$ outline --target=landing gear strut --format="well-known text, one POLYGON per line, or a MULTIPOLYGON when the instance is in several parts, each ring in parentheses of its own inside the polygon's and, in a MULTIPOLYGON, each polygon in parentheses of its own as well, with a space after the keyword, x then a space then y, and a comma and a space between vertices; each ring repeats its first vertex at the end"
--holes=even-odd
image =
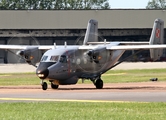
POLYGON ((42 81, 41 86, 42 84, 42 89, 45 90, 47 90, 48 86, 47 83, 42 81))

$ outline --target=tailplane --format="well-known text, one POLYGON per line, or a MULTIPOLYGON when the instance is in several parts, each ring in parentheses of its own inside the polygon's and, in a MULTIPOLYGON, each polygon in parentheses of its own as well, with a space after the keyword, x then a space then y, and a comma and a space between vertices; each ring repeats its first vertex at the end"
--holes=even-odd
POLYGON ((87 42, 98 42, 98 21, 97 21, 93 19, 89 20, 87 27, 87 28, 84 40, 83 45, 87 45, 87 42))
MULTIPOLYGON (((149 43, 150 45, 163 44, 164 42, 164 21, 160 19, 156 19, 154 22, 153 28, 150 39, 149 43)), ((150 49, 150 55, 152 60, 155 61, 159 59, 160 59, 160 58, 163 54, 163 49, 150 49)))

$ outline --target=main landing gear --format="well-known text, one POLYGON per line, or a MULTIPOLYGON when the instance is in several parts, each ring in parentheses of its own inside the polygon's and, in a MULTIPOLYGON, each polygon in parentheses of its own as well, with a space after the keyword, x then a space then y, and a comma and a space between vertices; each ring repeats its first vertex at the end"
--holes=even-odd
MULTIPOLYGON (((45 81, 44 83, 42 79, 41 84, 43 90, 47 90, 48 86, 46 82, 45 81)), ((59 85, 57 85, 52 82, 51 83, 51 88, 54 89, 58 89, 59 85)))
POLYGON ((51 88, 54 89, 58 89, 59 85, 57 85, 52 82, 51 83, 51 88))
POLYGON ((102 89, 103 87, 103 81, 99 78, 98 80, 97 78, 95 85, 97 89, 102 89))
POLYGON ((103 87, 103 82, 100 77, 99 79, 98 77, 98 80, 97 78, 95 82, 95 80, 91 80, 96 87, 96 89, 102 89, 103 87))

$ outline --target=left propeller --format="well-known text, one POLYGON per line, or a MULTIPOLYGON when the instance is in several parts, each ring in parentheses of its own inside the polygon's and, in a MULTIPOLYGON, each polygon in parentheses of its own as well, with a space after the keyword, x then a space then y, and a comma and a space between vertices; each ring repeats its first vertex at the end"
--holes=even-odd
MULTIPOLYGON (((29 56, 24 56, 23 58, 24 53, 25 55, 25 50, 8 50, 7 53, 7 63, 23 63, 28 62, 23 59, 29 56)), ((17 44, 22 45, 39 45, 39 43, 37 39, 32 37, 14 37, 9 39, 7 44, 10 45, 19 45, 17 44)), ((39 52, 37 53, 40 58, 42 54, 41 51, 37 51, 39 52)), ((40 59, 39 57, 38 59, 40 59)), ((32 57, 31 58, 32 60, 32 57)))

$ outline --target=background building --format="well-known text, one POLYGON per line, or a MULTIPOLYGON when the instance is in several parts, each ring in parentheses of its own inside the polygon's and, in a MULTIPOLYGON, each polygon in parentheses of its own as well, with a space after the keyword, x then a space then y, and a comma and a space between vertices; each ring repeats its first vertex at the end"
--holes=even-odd
MULTIPOLYGON (((166 21, 166 10, 157 10, 135 9, 112 9, 110 10, 52 10, 48 11, 44 10, 25 10, 21 11, 17 10, 9 11, 11 10, 0 10, 0 44, 27 44, 34 45, 32 44, 50 45, 55 42, 60 45, 64 44, 64 41, 67 41, 67 44, 81 44, 81 39, 82 41, 86 30, 87 24, 90 19, 94 19, 98 20, 99 34, 99 38, 101 41, 105 38, 108 41, 147 41, 149 40, 154 21, 156 18, 160 18, 166 21)), ((4 50, 0 50, 0 62, 11 63, 20 62, 20 60, 15 60, 13 53, 14 51, 8 52, 4 50)), ((147 50, 140 55, 146 56, 149 54, 147 50)), ((127 53, 123 56, 127 56, 132 53, 131 50, 130 52, 125 52, 127 53)), ((164 27, 166 29, 166 23, 164 27)))

